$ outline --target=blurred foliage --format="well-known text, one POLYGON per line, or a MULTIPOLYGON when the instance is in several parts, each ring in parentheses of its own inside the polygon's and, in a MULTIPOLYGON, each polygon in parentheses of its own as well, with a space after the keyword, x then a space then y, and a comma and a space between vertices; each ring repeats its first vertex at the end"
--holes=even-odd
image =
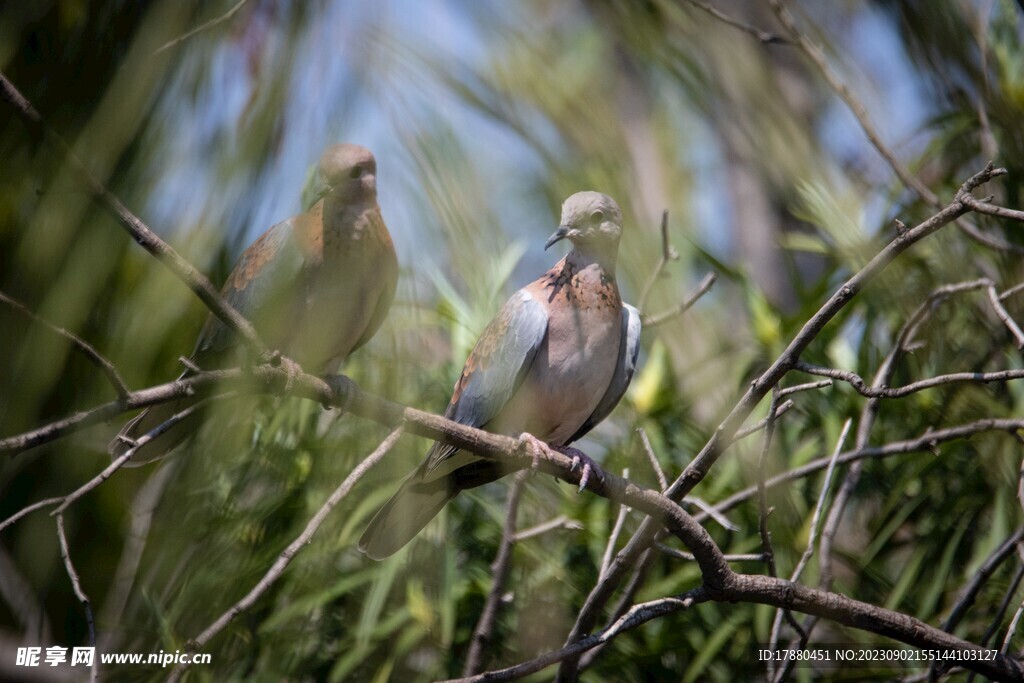
MULTIPOLYGON (((833 290, 895 235, 894 218, 911 225, 932 213, 896 181, 824 82, 793 47, 763 44, 683 1, 478 2, 286 3, 268 0, 201 2, 70 0, 0 5, 0 68, 119 197, 217 283, 252 236, 299 209, 306 170, 326 144, 343 139, 368 144, 380 159, 380 197, 403 267, 398 299, 381 333, 342 368, 365 388, 395 401, 440 413, 470 346, 503 299, 557 258, 541 249, 566 195, 588 187, 614 195, 627 218, 618 276, 627 300, 634 300, 661 254, 658 219, 665 208, 679 260, 671 261, 648 298, 648 313, 669 309, 713 267, 723 278, 687 315, 644 333, 642 367, 626 400, 581 447, 643 485, 657 486, 634 429, 643 427, 670 479, 699 451, 748 382, 772 361, 833 290), (206 21, 214 24, 162 49, 206 21)), ((66 513, 72 557, 97 613, 103 651, 179 650, 254 585, 347 473, 385 437, 384 427, 293 399, 259 398, 217 405, 196 437, 162 465, 120 471, 66 513)), ((268 593, 209 645, 214 665, 192 668, 188 680, 425 680, 458 675, 488 590, 503 521, 506 481, 462 494, 407 548, 386 562, 372 563, 354 549, 365 522, 428 448, 426 440, 404 436, 386 462, 358 485, 268 593)), ((1009 0, 878 0, 873 3, 791 3, 900 155, 941 198, 993 157, 1011 173, 983 190, 1015 209, 1024 203, 1023 9, 1009 0)), ((0 289, 98 347, 137 389, 174 378, 206 314, 198 301, 87 198, 58 157, 2 106, 0 115, 0 289)), ((867 461, 837 537, 836 591, 940 624, 983 560, 1023 522, 1016 491, 1022 448, 1011 436, 994 432, 920 453, 867 461)), ((565 514, 583 529, 551 531, 516 545, 507 594, 484 664, 502 667, 559 647, 596 578, 618 508, 542 476, 530 480, 519 514, 522 529, 565 514)), ((1022 281, 1019 226, 974 216, 980 230, 1019 248, 994 252, 951 225, 905 254, 826 328, 803 359, 873 377, 911 313, 939 286, 988 276, 1002 290, 1022 281)), ((583 680, 743 680, 764 674, 752 651, 768 640, 773 611, 762 606, 708 604, 621 635, 596 658, 583 680)), ((0 307, 0 435, 15 434, 114 397, 103 377, 62 339, 0 307)), ((0 640, 81 646, 87 627, 62 564, 52 518, 39 510, 1 534, 0 640), (31 588, 27 609, 9 594, 19 579, 31 588)), ((938 302, 892 379, 897 385, 948 372, 1020 368, 1022 357, 980 290, 938 302)), ((109 462, 104 446, 120 425, 116 421, 0 461, 0 517, 79 486, 109 462)), ((1024 388, 1011 384, 947 386, 882 403, 869 444, 878 445, 982 418, 1021 416, 1024 388)), ((768 466, 779 473, 831 452, 846 418, 859 419, 866 399, 839 385, 793 396, 797 407, 778 422, 768 466)), ((770 523, 780 570, 787 575, 804 551, 821 474, 772 489, 770 523)), ((712 503, 754 483, 760 436, 735 445, 694 493, 712 503)), ((994 574, 955 633, 978 643, 1009 589, 1011 606, 1021 603, 1014 556, 994 574)), ((695 565, 660 555, 649 568, 639 601, 685 592, 700 579, 695 565)), ((758 551, 756 503, 729 512, 739 531, 708 527, 726 552, 758 551)), ((764 2, 713 3, 748 24, 780 32, 764 2)), ((878 642, 869 634, 822 623, 814 636, 821 642, 878 642)), ((110 675, 118 680, 160 680, 166 670, 127 666, 110 675)), ((1004 302, 1017 321, 1024 321, 1024 302, 1018 295, 1004 302)), ((992 639, 1001 642, 1010 615, 1001 616, 992 639)), ((816 582, 817 559, 803 577, 816 582)))

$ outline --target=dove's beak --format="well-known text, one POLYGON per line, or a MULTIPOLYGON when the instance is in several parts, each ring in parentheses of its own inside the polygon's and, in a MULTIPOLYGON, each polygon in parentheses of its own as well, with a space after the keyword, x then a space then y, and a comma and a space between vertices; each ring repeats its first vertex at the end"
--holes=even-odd
POLYGON ((545 244, 545 250, 546 250, 556 243, 567 237, 570 228, 568 226, 562 225, 549 237, 545 244))

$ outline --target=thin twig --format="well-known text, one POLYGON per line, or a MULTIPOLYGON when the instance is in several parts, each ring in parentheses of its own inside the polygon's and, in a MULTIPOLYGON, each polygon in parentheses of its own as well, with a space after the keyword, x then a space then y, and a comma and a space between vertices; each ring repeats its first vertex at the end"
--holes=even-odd
POLYGON ((973 653, 974 657, 964 656, 961 660, 965 667, 996 680, 1018 681, 1024 674, 1021 664, 1013 658, 1000 654, 988 659, 982 647, 951 635, 913 617, 846 597, 763 575, 732 574, 728 589, 721 591, 709 590, 707 586, 701 586, 677 598, 667 598, 636 606, 609 629, 583 638, 571 645, 516 666, 498 671, 487 672, 476 677, 459 681, 495 681, 519 678, 558 662, 578 659, 582 653, 607 641, 619 632, 639 625, 640 615, 644 615, 641 623, 686 609, 696 604, 712 600, 731 603, 737 600, 776 607, 786 607, 900 641, 917 647, 954 650, 973 653))
POLYGON ((662 313, 648 316, 643 314, 642 318, 642 323, 644 327, 650 329, 658 326, 683 314, 697 302, 703 295, 707 293, 717 280, 718 274, 712 271, 707 274, 702 280, 694 292, 689 295, 684 301, 674 308, 662 313))
POLYGON ((945 631, 952 632, 971 606, 984 585, 1006 559, 1012 555, 1014 550, 1024 538, 1024 526, 1020 527, 986 558, 960 596, 942 626, 945 631))
POLYGON ((927 389, 950 384, 1003 382, 1020 379, 1024 379, 1024 369, 1018 369, 990 372, 964 372, 942 375, 922 380, 898 387, 890 387, 868 386, 864 380, 854 372, 833 368, 822 367, 799 361, 794 365, 794 369, 809 374, 828 377, 848 383, 858 393, 865 397, 891 399, 901 398, 927 389))
POLYGON ((91 345, 73 333, 64 328, 56 326, 45 320, 22 304, 4 293, 0 291, 0 300, 12 308, 30 319, 69 341, 76 350, 86 357, 89 361, 103 372, 119 397, 126 397, 130 391, 118 372, 113 363, 100 353, 91 345))
MULTIPOLYGON (((730 562, 764 562, 766 557, 761 553, 751 553, 749 554, 724 554, 725 559, 730 562)), ((695 558, 692 553, 675 549, 662 543, 656 543, 655 547, 662 552, 676 558, 689 561, 693 561, 695 558)))
POLYGON ((154 56, 174 47, 197 34, 228 20, 236 13, 237 13, 248 0, 238 0, 240 1, 221 16, 206 22, 178 37, 169 41, 153 52, 154 56))
MULTIPOLYGON (((884 445, 851 450, 840 455, 835 462, 840 465, 872 458, 883 458, 895 455, 917 452, 932 452, 941 443, 967 438, 976 434, 995 431, 1014 434, 1024 429, 1024 419, 1006 419, 986 418, 952 427, 927 431, 920 436, 913 439, 891 442, 884 445)), ((807 463, 791 470, 774 475, 765 481, 765 486, 770 489, 784 483, 809 476, 828 467, 831 458, 823 457, 807 463)), ((757 486, 752 485, 717 503, 714 508, 720 513, 730 510, 757 495, 757 486)), ((694 516, 697 521, 705 521, 709 516, 705 514, 699 514, 694 516)))
POLYGON ((739 531, 740 527, 733 523, 713 506, 709 504, 702 499, 691 495, 684 499, 685 503, 691 504, 699 509, 716 522, 726 530, 732 532, 739 531))
POLYGON ((61 503, 65 497, 52 497, 35 502, 22 508, 0 523, 0 532, 15 523, 23 517, 37 510, 61 503))
POLYGON ((640 436, 642 447, 654 471, 661 491, 667 490, 668 486, 667 478, 659 462, 651 444, 645 429, 642 426, 635 429, 640 436))
MULTIPOLYGON (((836 461, 845 443, 853 421, 848 418, 843 427, 835 447, 826 472, 812 518, 808 538, 807 546, 790 577, 790 581, 797 582, 814 554, 818 534, 818 530, 836 465, 836 461)), ((770 641, 770 646, 773 651, 776 649, 780 632, 782 619, 781 611, 777 611, 774 620, 770 641)), ((795 663, 791 658, 786 658, 775 679, 779 683, 787 678, 795 663)), ((807 645, 810 635, 809 630, 805 624, 797 642, 796 649, 803 650, 807 645)))
MULTIPOLYGON (((88 642, 91 647, 96 647, 96 634, 94 618, 90 600, 83 590, 80 579, 71 559, 68 540, 66 534, 63 515, 56 515, 56 525, 62 559, 75 594, 84 609, 88 632, 88 642)), ((94 657, 90 675, 90 681, 95 682, 98 676, 99 657, 94 657)))
MULTIPOLYGON (((620 535, 629 511, 628 505, 620 505, 616 520, 611 533, 608 538, 599 571, 599 576, 606 572, 611 562, 616 543, 620 535)), ((624 468, 622 475, 623 479, 629 479, 629 468, 624 468)))
MULTIPOLYGON (((766 417, 753 424, 741 429, 737 431, 732 441, 734 443, 754 434, 764 429, 768 423, 770 417, 766 417)), ((775 412, 771 419, 776 420, 790 410, 795 407, 795 402, 791 399, 784 402, 776 408, 775 412)))
POLYGON ((830 378, 825 380, 800 384, 790 387, 780 389, 778 394, 779 398, 789 395, 800 392, 819 389, 832 386, 833 382, 830 378))
POLYGON ((1019 222, 1024 222, 1024 211, 1012 209, 991 204, 983 200, 976 199, 972 196, 968 196, 963 199, 964 203, 976 212, 984 214, 1012 220, 1019 222))
POLYGON ((1016 345, 1018 349, 1024 349, 1024 333, 1003 306, 994 285, 990 285, 987 289, 989 299, 999 318, 1005 325, 1014 337, 1016 341, 1016 345))
POLYGON ((441 683, 476 683, 515 680, 536 672, 573 656, 577 656, 613 638, 620 633, 636 628, 647 622, 665 615, 688 609, 694 605, 708 601, 708 595, 701 586, 677 597, 664 598, 636 605, 611 626, 572 645, 505 669, 489 671, 475 676, 448 680, 441 683))
POLYGON ((497 554, 491 568, 493 577, 491 587, 471 638, 470 644, 463 670, 463 676, 469 676, 479 672, 484 651, 490 640, 495 627, 502 596, 507 582, 511 563, 512 550, 517 538, 515 533, 518 509, 529 471, 524 469, 515 476, 508 495, 506 516, 501 540, 497 554))
POLYGON ((575 519, 571 519, 564 515, 560 515, 548 521, 515 533, 514 542, 520 542, 554 530, 565 530, 578 531, 584 528, 581 522, 575 519))
POLYGON ((822 514, 825 509, 825 503, 838 458, 846 441, 852 423, 852 419, 847 419, 839 437, 828 466, 813 516, 809 533, 808 545, 790 578, 791 581, 797 581, 810 560, 814 556, 815 542, 822 514))
POLYGON ((910 187, 928 203, 934 205, 938 200, 934 193, 909 171, 882 141, 880 136, 863 105, 854 96, 845 83, 841 81, 829 65, 823 50, 799 29, 789 11, 781 0, 768 0, 771 6, 782 25, 800 48, 815 65, 827 83, 836 93, 855 117, 872 145, 894 171, 904 185, 910 187))
POLYGON ((642 290, 636 307, 641 311, 646 311, 646 306, 649 294, 669 262, 678 258, 678 255, 671 245, 668 227, 668 212, 667 209, 663 211, 660 227, 662 242, 662 249, 660 258, 658 263, 652 271, 642 290))
POLYGON ((1020 620, 1024 611, 1024 602, 1022 602, 1016 611, 1011 621, 1004 638, 1000 651, 1006 655, 1008 652, 1011 641, 1016 632, 1020 620))
POLYGON ((250 323, 224 299, 207 278, 158 236, 136 216, 90 172, 64 139, 48 126, 34 107, 1 72, 0 74, 0 99, 9 103, 27 128, 34 134, 49 141, 66 159, 70 167, 77 175, 94 199, 110 212, 137 243, 154 256, 197 295, 207 308, 240 337, 258 359, 270 358, 272 354, 267 349, 250 323))
POLYGON ((1024 290, 1024 283, 1020 283, 1002 292, 999 296, 1000 301, 1005 300, 1019 293, 1024 290))
POLYGON ((791 45, 792 41, 782 36, 748 25, 733 18, 715 7, 698 0, 687 0, 688 3, 704 11, 720 21, 726 24, 749 34, 764 44, 780 44, 791 45))
MULTIPOLYGON (((908 187, 923 201, 934 208, 942 206, 939 198, 912 173, 883 142, 866 109, 830 67, 822 49, 800 30, 782 0, 768 0, 775 14, 800 48, 815 65, 827 83, 846 105, 857 121, 869 142, 886 162, 904 185, 908 187)), ((1024 250, 1019 246, 983 233, 969 220, 957 218, 956 225, 970 238, 993 249, 1021 254, 1024 250)), ((1023 213, 986 204, 982 208, 974 198, 969 198, 964 201, 974 211, 1022 221, 1023 213)))
MULTIPOLYGON (((673 500, 681 500, 705 477, 734 438, 743 423, 768 392, 772 391, 800 358, 801 354, 829 323, 856 295, 901 254, 919 241, 939 230, 970 210, 960 197, 1006 171, 990 164, 965 181, 950 204, 919 224, 900 233, 865 265, 847 280, 807 321, 769 368, 754 380, 700 451, 668 489, 666 494, 673 500)), ((660 530, 660 524, 645 519, 630 541, 617 556, 607 575, 592 588, 565 642, 571 644, 592 630, 600 612, 627 571, 650 546, 660 530)), ((577 658, 571 657, 561 667, 560 674, 571 679, 574 675, 577 658)))
POLYGON ((200 410, 212 399, 208 398, 200 401, 176 413, 137 439, 134 445, 115 459, 97 475, 71 493, 65 496, 57 509, 53 511, 52 515, 61 515, 77 500, 100 485, 132 459, 139 449, 200 410))
POLYGON ((773 391, 769 406, 768 415, 758 459, 757 476, 758 528, 763 554, 769 575, 773 577, 777 576, 776 567, 768 523, 768 518, 771 513, 767 501, 765 481, 767 477, 767 462, 774 433, 775 415, 778 402, 778 391, 773 391))
MULTIPOLYGON (((768 525, 768 518, 772 511, 767 504, 767 496, 765 484, 768 457, 774 433, 774 420, 770 418, 766 425, 761 449, 758 460, 757 489, 758 513, 758 528, 764 559, 769 577, 774 578, 778 576, 771 535, 768 525)), ((782 617, 803 639, 807 636, 789 609, 778 609, 776 623, 781 624, 782 617)), ((778 388, 772 390, 769 412, 770 416, 775 414, 779 398, 778 388)), ((778 628, 773 628, 768 646, 773 653, 777 650, 778 640, 778 628)), ((774 657, 769 657, 767 665, 769 678, 774 678, 776 667, 774 657)))
POLYGON ((995 635, 998 631, 1011 601, 1016 593, 1024 577, 1024 563, 1021 563, 1018 568, 1005 593, 1003 599, 998 608, 992 622, 980 642, 981 647, 985 647, 995 635))
POLYGON ((179 460, 173 460, 157 470, 138 491, 131 504, 131 525, 114 576, 111 587, 100 612, 101 622, 110 625, 102 634, 99 650, 107 651, 114 648, 117 642, 115 628, 123 623, 123 614, 127 605, 145 547, 154 513, 161 496, 176 470, 179 460))
MULTIPOLYGON (((313 516, 299 535, 280 555, 264 576, 260 580, 245 596, 233 605, 201 633, 185 645, 191 651, 200 650, 214 637, 218 634, 236 617, 246 611, 277 581, 294 558, 308 544, 325 519, 365 474, 383 458, 403 433, 403 426, 397 426, 369 456, 356 466, 313 516)), ((169 681, 178 681, 189 665, 180 665, 171 672, 169 681)))

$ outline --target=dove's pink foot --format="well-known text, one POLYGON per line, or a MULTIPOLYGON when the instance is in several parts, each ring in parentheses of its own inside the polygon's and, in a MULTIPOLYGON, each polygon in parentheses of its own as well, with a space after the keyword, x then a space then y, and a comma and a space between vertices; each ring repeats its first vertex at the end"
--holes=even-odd
POLYGON ((526 442, 534 447, 532 459, 532 463, 530 469, 534 474, 538 471, 540 462, 541 454, 550 450, 550 446, 536 437, 529 433, 523 432, 520 436, 520 441, 526 442))

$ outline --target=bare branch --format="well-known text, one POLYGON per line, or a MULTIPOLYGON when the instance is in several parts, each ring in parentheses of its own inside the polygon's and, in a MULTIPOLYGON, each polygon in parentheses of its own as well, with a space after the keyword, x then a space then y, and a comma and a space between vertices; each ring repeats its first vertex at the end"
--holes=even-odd
POLYGON ((1012 220, 1020 222, 1024 222, 1024 211, 1016 210, 990 204, 983 200, 979 200, 969 195, 962 198, 962 201, 974 211, 984 214, 1012 220))
POLYGON ((705 513, 713 520, 728 531, 737 531, 741 528, 717 511, 715 507, 710 505, 700 498, 692 495, 684 499, 684 502, 691 504, 705 513))
POLYGON ((1018 349, 1024 349, 1024 333, 1003 306, 993 284, 987 288, 989 299, 999 318, 1006 326, 1016 340, 1016 345, 1018 349))
POLYGON ((1019 293, 1024 290, 1024 283, 1020 283, 1000 293, 999 297, 1000 301, 1005 300, 1019 293))
MULTIPOLYGON (((898 256, 917 242, 940 229, 968 211, 967 205, 955 198, 949 205, 918 225, 899 234, 862 268, 845 282, 821 308, 808 320, 782 353, 762 375, 756 379, 718 427, 710 439, 666 492, 671 499, 679 500, 686 496, 705 476, 735 436, 743 422, 769 391, 773 389, 800 359, 800 355, 834 317, 872 280, 898 256)), ((622 579, 628 569, 652 543, 660 527, 646 519, 625 548, 621 551, 604 579, 598 582, 588 596, 566 641, 571 644, 593 628, 599 612, 607 602, 614 588, 622 579)), ((960 193, 969 192, 1004 171, 989 164, 986 168, 969 178, 961 187, 960 193)), ((569 659, 562 669, 572 668, 576 663, 569 659)))
POLYGON ((120 624, 128 602, 146 543, 155 510, 166 486, 175 472, 179 461, 175 460, 158 469, 137 492, 131 504, 131 524, 111 586, 100 613, 100 622, 109 625, 101 635, 99 649, 106 651, 116 648, 118 634, 114 629, 120 624))
POLYGON ((642 315, 642 323, 645 328, 653 328, 665 323, 683 314, 697 302, 703 295, 707 293, 717 280, 717 273, 710 271, 702 280, 694 292, 689 295, 681 304, 674 308, 662 313, 648 316, 642 315))
POLYGON ((5 520, 0 525, 0 531, 11 525, 28 514, 36 510, 53 505, 59 506, 50 514, 61 517, 71 504, 104 482, 134 456, 138 449, 192 414, 198 410, 205 401, 200 402, 177 413, 145 434, 137 440, 135 445, 112 462, 97 475, 72 492, 62 497, 45 499, 26 506, 5 520))
MULTIPOLYGON (((693 561, 695 559, 692 553, 675 549, 662 543, 656 543, 655 546, 659 551, 676 558, 689 561, 693 561)), ((764 562, 766 557, 761 553, 753 553, 751 554, 724 554, 725 559, 730 562, 764 562)))
POLYGON ((668 481, 663 469, 662 469, 648 437, 646 431, 643 427, 638 427, 636 430, 640 437, 641 441, 642 447, 656 475, 659 486, 659 490, 663 491, 668 488, 668 481))
MULTIPOLYGON (((835 447, 826 472, 812 518, 808 539, 807 547, 790 576, 791 581, 796 582, 814 555, 820 521, 825 508, 826 501, 838 457, 846 440, 852 424, 852 420, 848 418, 843 427, 835 447)), ((776 612, 770 639, 770 646, 773 651, 777 648, 782 618, 781 610, 776 612)), ((803 649, 807 645, 810 635, 809 630, 804 626, 798 633, 797 649, 803 649)), ((791 660, 786 659, 775 680, 781 682, 787 677, 794 664, 791 660)))
MULTIPOLYGON (((294 558, 310 541, 325 519, 365 474, 383 458, 404 432, 401 425, 393 430, 370 455, 354 468, 313 516, 299 535, 280 555, 260 581, 240 600, 230 608, 194 639, 185 644, 191 652, 202 648, 240 614, 246 611, 277 581, 294 558)), ((180 664, 172 672, 168 680, 173 681, 179 680, 189 666, 180 664)))
POLYGON ((946 631, 952 632, 972 605, 982 587, 1006 559, 1011 556, 1014 550, 1024 538, 1024 527, 1020 527, 1001 544, 985 561, 978 570, 957 601, 942 627, 946 631))
MULTIPOLYGON (((704 585, 675 598, 666 598, 635 606, 608 629, 581 639, 572 645, 515 666, 457 681, 496 681, 513 680, 541 670, 550 665, 579 657, 582 653, 609 640, 619 633, 656 618, 688 609, 693 605, 712 600, 725 603, 743 601, 784 608, 829 619, 838 623, 874 633, 918 647, 982 653, 982 648, 938 629, 912 617, 836 594, 822 591, 781 579, 761 575, 733 574, 723 590, 711 591, 704 585)), ((990 660, 963 658, 967 668, 999 681, 1018 681, 1024 672, 1019 661, 1001 654, 990 660)))
POLYGON ((91 173, 66 142, 48 126, 31 104, 4 75, 0 72, 0 99, 8 102, 25 125, 33 134, 50 142, 67 160, 71 168, 78 176, 94 199, 110 212, 137 243, 154 256, 195 293, 208 309, 231 329, 238 334, 258 359, 269 358, 270 354, 252 326, 240 313, 224 300, 207 278, 158 236, 136 216, 91 173))
MULTIPOLYGON (((96 635, 94 618, 90 600, 83 590, 79 577, 70 557, 69 546, 65 530, 63 515, 58 514, 56 518, 56 525, 61 554, 67 574, 70 580, 75 594, 84 609, 88 630, 90 646, 95 647, 96 643, 96 635)), ((89 680, 95 682, 98 676, 99 657, 94 657, 89 680)))
POLYGON ((779 20, 796 43, 805 54, 815 65, 827 83, 836 93, 854 115, 871 144, 890 166, 903 184, 909 187, 929 204, 935 205, 939 199, 917 177, 913 175, 882 141, 880 136, 863 105, 853 95, 849 88, 842 82, 829 65, 823 50, 798 28, 792 15, 781 0, 768 0, 779 20))
POLYGON ((1010 603, 1020 586, 1022 580, 1024 580, 1024 562, 1019 566, 1005 593, 1002 601, 997 610, 994 618, 988 629, 981 639, 981 646, 986 646, 999 630, 1010 603))
POLYGON ((686 0, 689 4, 702 10, 722 22, 749 34, 764 44, 782 44, 791 45, 792 41, 780 35, 762 30, 752 26, 743 23, 731 17, 720 10, 710 5, 698 0, 686 0))
POLYGON ((513 680, 524 677, 571 657, 579 655, 607 641, 622 632, 630 630, 659 617, 669 614, 688 609, 694 605, 707 601, 708 597, 702 588, 697 588, 677 597, 665 598, 633 606, 625 615, 604 631, 594 634, 572 645, 506 669, 491 671, 470 677, 450 680, 442 683, 470 683, 513 680))
POLYGON ((860 394, 867 397, 892 399, 899 398, 928 389, 949 384, 1002 382, 1024 378, 1024 370, 1020 369, 983 373, 979 372, 963 372, 937 376, 899 387, 884 387, 868 386, 860 376, 850 371, 822 367, 799 361, 794 365, 794 369, 809 374, 829 377, 847 383, 860 394))
MULTIPOLYGON (((767 416, 761 420, 737 431, 733 439, 733 443, 739 441, 760 431, 766 427, 770 418, 767 416)), ((794 400, 787 400, 776 408, 773 419, 776 419, 791 410, 795 405, 794 400)))
POLYGON ((1016 632, 1019 623, 1024 612, 1024 603, 1023 601, 1016 611, 1009 625, 1000 650, 1004 655, 1008 653, 1011 641, 1016 632))
POLYGON ((815 390, 821 388, 830 387, 833 383, 831 379, 801 384, 779 390, 778 395, 780 398, 791 394, 804 391, 815 390))
MULTIPOLYGON (((602 562, 599 571, 599 577, 606 572, 611 561, 615 546, 620 535, 629 511, 628 506, 620 505, 615 523, 607 541, 605 551, 602 558, 602 562)), ((629 479, 629 469, 625 468, 621 476, 625 479, 629 479)))
MULTIPOLYGON (((815 65, 826 82, 847 106, 856 119, 871 144, 905 186, 909 187, 923 201, 934 208, 941 206, 939 198, 910 171, 883 142, 866 109, 830 67, 822 49, 800 30, 782 0, 768 0, 775 14, 800 48, 815 65)), ((1024 254, 1024 249, 1007 241, 984 234, 970 221, 957 219, 957 226, 972 239, 993 249, 1024 254)), ((990 213, 1020 220, 1016 215, 995 213, 970 206, 978 201, 971 198, 963 199, 964 204, 981 213, 990 213)), ((989 207, 996 210, 1000 207, 989 207)), ((1012 213, 1024 215, 1020 212, 1012 213)))
MULTIPOLYGON (((214 391, 220 382, 254 390, 253 381, 273 379, 281 371, 269 367, 270 373, 252 373, 239 369, 205 372, 201 374, 130 393, 126 398, 109 402, 87 410, 83 410, 30 431, 0 439, 0 453, 6 452, 13 455, 37 446, 54 441, 87 428, 107 421, 125 412, 185 397, 197 396, 214 391)), ((268 391, 265 385, 263 391, 268 391)))
POLYGON ((576 531, 581 530, 585 527, 577 520, 571 519, 564 515, 560 515, 548 521, 516 533, 514 539, 517 543, 543 534, 553 530, 567 530, 576 531))
POLYGON ((240 0, 224 14, 197 27, 176 38, 169 41, 153 52, 154 56, 172 48, 197 34, 213 27, 228 20, 243 7, 247 0, 240 0))
POLYGON ((658 263, 652 271, 642 290, 637 303, 637 308, 642 311, 646 311, 646 305, 648 297, 653 287, 669 262, 678 258, 678 255, 672 247, 669 234, 668 225, 668 212, 666 208, 663 212, 660 226, 662 242, 662 252, 658 263))
MULTIPOLYGON (((777 569, 768 521, 771 511, 768 507, 765 483, 766 476, 767 460, 774 432, 774 416, 779 399, 779 391, 777 387, 772 392, 769 410, 769 419, 766 425, 762 447, 758 457, 757 490, 758 512, 758 528, 763 555, 769 576, 773 578, 777 577, 777 569)), ((782 618, 799 634, 802 640, 806 638, 806 633, 789 610, 780 608, 777 612, 768 647, 774 652, 777 648, 780 625, 782 618)), ((776 663, 774 658, 768 658, 767 669, 769 678, 774 678, 776 663)))
POLYGON ((758 459, 757 489, 758 511, 758 526, 762 549, 769 575, 775 577, 777 574, 770 534, 768 527, 768 517, 771 512, 768 507, 765 487, 767 460, 774 432, 774 422, 778 400, 778 391, 773 391, 761 448, 758 459))
POLYGON ((105 374, 119 397, 123 398, 130 393, 128 388, 115 367, 106 357, 101 354, 91 345, 78 336, 63 328, 53 325, 36 314, 19 302, 0 291, 0 300, 15 310, 58 335, 70 341, 71 345, 105 374))
POLYGON ((44 499, 24 507, 0 523, 0 531, 2 531, 30 513, 40 509, 61 503, 65 499, 62 497, 54 497, 52 498, 44 499))
MULTIPOLYGON (((976 434, 993 431, 999 431, 1014 434, 1024 429, 1024 419, 1002 419, 988 418, 953 427, 929 431, 914 439, 890 442, 882 446, 861 448, 843 453, 835 461, 840 465, 870 458, 882 458, 894 455, 925 451, 932 452, 938 444, 970 437, 976 434)), ((788 471, 776 475, 766 480, 765 485, 768 489, 786 482, 806 477, 828 467, 831 458, 820 458, 788 471)), ((757 495, 757 486, 751 486, 732 495, 715 505, 717 512, 725 512, 757 495)), ((699 522, 705 521, 709 516, 699 513, 695 518, 699 522)))
POLYGON ((498 552, 492 566, 492 585, 472 635, 469 649, 463 670, 463 676, 470 676, 479 671, 484 650, 489 642, 495 626, 502 596, 508 579, 513 547, 516 541, 516 523, 518 509, 529 471, 524 469, 515 476, 508 495, 506 519, 498 552))
POLYGON ((210 399, 204 399, 178 412, 137 439, 134 445, 115 459, 97 475, 70 494, 64 497, 60 505, 52 514, 61 515, 77 500, 100 485, 133 458, 140 448, 167 431, 177 424, 199 411, 210 399))

